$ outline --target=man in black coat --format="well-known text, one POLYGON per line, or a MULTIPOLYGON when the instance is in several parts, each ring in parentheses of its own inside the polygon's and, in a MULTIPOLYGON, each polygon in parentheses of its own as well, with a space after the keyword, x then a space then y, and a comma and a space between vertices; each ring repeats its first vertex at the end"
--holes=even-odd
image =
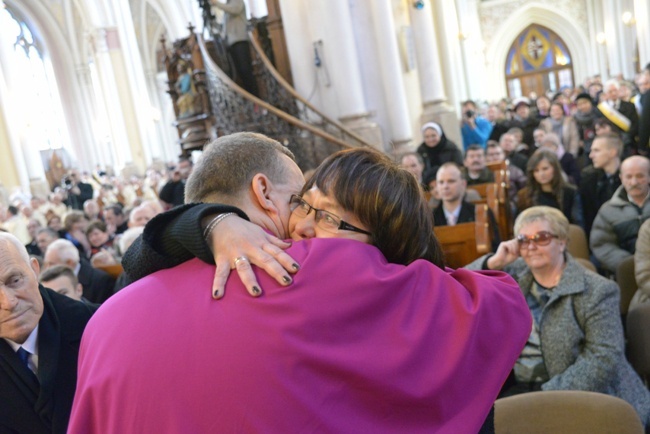
POLYGON ((66 205, 76 210, 83 210, 84 202, 93 198, 93 188, 90 184, 82 182, 80 174, 78 170, 74 169, 73 168, 63 180, 63 185, 67 193, 67 198, 65 201, 66 205))
POLYGON ((114 292, 115 280, 104 271, 96 269, 86 260, 80 257, 77 249, 69 240, 59 239, 50 244, 45 252, 44 261, 44 267, 48 268, 55 265, 61 265, 66 266, 73 270, 77 278, 83 289, 83 296, 92 303, 102 303, 108 299, 114 292))
MULTIPOLYGON (((475 205, 464 200, 467 184, 462 169, 454 163, 449 162, 442 165, 438 171, 436 177, 436 188, 441 199, 441 203, 434 210, 434 226, 452 226, 461 223, 475 222, 475 205)), ((500 241, 497 222, 492 211, 488 209, 488 219, 489 221, 492 251, 496 251, 500 241)))
POLYGON ((9 234, 1 233, 0 238, 0 337, 0 420, 0 433, 66 433, 76 385, 78 352, 82 334, 96 307, 70 299, 38 284, 37 276, 40 270, 37 259, 30 259, 25 249, 16 238, 9 234))
POLYGON ((644 155, 648 155, 650 152, 650 62, 642 73, 643 77, 641 79, 642 86, 640 85, 640 91, 642 91, 641 98, 641 109, 639 121, 639 140, 638 142, 639 152, 644 155))
POLYGON ((591 146, 590 157, 593 164, 582 170, 579 191, 583 208, 583 215, 586 235, 589 236, 593 222, 601 206, 612 197, 617 188, 621 185, 619 170, 621 162, 620 156, 623 148, 623 143, 618 134, 611 133, 596 137, 591 146))

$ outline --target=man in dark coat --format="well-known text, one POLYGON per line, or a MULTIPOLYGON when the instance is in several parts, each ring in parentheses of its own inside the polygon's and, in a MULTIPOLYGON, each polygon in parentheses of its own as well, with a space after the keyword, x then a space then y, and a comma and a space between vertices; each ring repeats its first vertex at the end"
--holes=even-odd
POLYGON ((78 352, 82 334, 96 307, 70 299, 38 284, 37 276, 40 270, 37 259, 30 259, 25 249, 14 236, 2 233, 0 237, 0 260, 2 264, 0 273, 0 346, 0 433, 50 434, 66 432, 76 385, 78 352))
POLYGON ((86 260, 79 257, 78 251, 70 241, 62 239, 58 239, 49 245, 44 257, 44 267, 48 268, 55 265, 63 265, 68 267, 74 271, 77 278, 83 289, 83 297, 93 303, 102 303, 108 299, 114 292, 115 280, 104 271, 96 269, 86 260))
MULTIPOLYGON (((441 199, 441 203, 434 209, 434 226, 452 226, 461 223, 475 222, 475 205, 466 201, 465 196, 467 184, 462 169, 454 163, 450 162, 442 165, 437 173, 436 180, 436 188, 441 199)), ((500 242, 497 222, 492 211, 488 209, 488 216, 492 248, 495 252, 500 242)))
POLYGON ((644 88, 639 90, 644 92, 641 95, 641 109, 639 121, 639 140, 638 142, 639 152, 646 156, 650 151, 649 146, 650 148, 650 62, 645 68, 643 72, 642 83, 644 83, 644 88))
POLYGON ((73 168, 63 180, 63 185, 67 193, 67 198, 65 201, 66 205, 76 210, 83 210, 84 202, 93 198, 93 190, 92 185, 82 182, 80 174, 78 170, 74 169, 73 168))
POLYGON ((592 161, 591 165, 582 170, 579 191, 583 208, 583 215, 586 235, 589 236, 593 222, 601 206, 611 198, 616 190, 621 184, 619 170, 621 162, 620 157, 623 146, 622 140, 615 132, 603 136, 599 136, 594 140, 591 148, 590 157, 592 161))

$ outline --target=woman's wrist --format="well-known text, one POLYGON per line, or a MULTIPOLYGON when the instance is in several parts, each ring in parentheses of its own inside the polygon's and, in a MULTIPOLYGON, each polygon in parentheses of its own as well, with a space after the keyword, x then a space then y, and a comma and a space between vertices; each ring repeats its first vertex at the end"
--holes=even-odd
POLYGON ((203 233, 203 237, 210 246, 211 243, 211 237, 212 233, 218 224, 222 222, 226 218, 233 215, 237 214, 233 212, 228 212, 226 213, 220 214, 215 217, 209 222, 205 228, 203 233))

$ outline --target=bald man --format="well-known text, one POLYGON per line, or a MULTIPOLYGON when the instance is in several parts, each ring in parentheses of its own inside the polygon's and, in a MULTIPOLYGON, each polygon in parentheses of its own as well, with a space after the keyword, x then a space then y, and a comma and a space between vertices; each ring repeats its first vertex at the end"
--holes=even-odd
POLYGON ((0 232, 0 403, 0 433, 66 433, 76 384, 77 360, 81 337, 87 323, 96 308, 68 298, 38 284, 39 265, 36 259, 30 259, 24 246, 12 235, 0 232))
POLYGON ((590 246, 594 255, 598 260, 603 268, 614 273, 621 262, 634 254, 636 241, 641 224, 650 217, 650 202, 648 198, 650 191, 650 160, 642 156, 632 156, 623 161, 620 168, 620 176, 622 185, 617 189, 612 198, 601 207, 594 221, 590 236, 590 246))

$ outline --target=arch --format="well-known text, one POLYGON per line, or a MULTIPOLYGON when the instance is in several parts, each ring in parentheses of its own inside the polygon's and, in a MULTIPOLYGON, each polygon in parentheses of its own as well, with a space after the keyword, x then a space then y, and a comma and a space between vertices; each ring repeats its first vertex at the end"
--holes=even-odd
POLYGON ((494 36, 486 53, 486 59, 493 59, 487 66, 489 83, 491 83, 488 99, 498 99, 508 94, 503 69, 512 43, 521 32, 532 24, 539 24, 549 29, 561 37, 566 44, 573 57, 574 73, 575 80, 579 81, 588 76, 590 72, 596 70, 595 60, 590 57, 591 50, 588 37, 567 18, 548 6, 537 2, 532 2, 521 7, 506 19, 494 36))
POLYGON ((528 94, 533 91, 540 95, 550 90, 556 92, 564 85, 568 85, 573 89, 574 83, 572 55, 566 47, 566 43, 554 32, 538 24, 532 24, 522 31, 512 43, 504 69, 507 82, 508 94, 510 98, 528 94), (517 84, 516 91, 512 88, 511 84, 517 84))

